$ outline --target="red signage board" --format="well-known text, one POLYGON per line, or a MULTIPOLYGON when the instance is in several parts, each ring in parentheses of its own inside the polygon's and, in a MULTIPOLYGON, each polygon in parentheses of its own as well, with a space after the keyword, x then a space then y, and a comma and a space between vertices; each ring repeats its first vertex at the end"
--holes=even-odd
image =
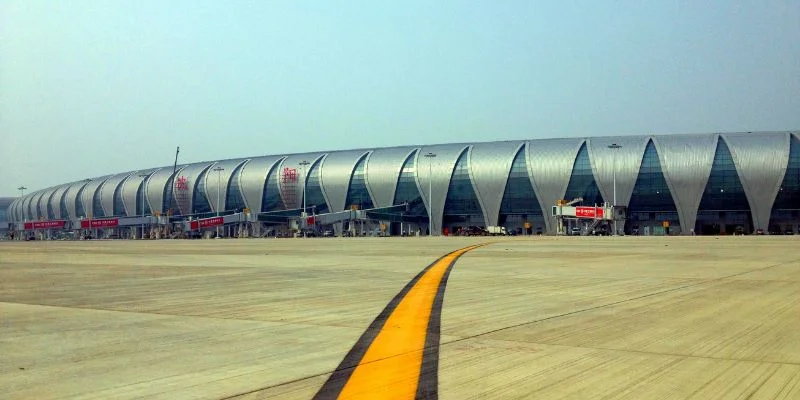
POLYGON ((578 206, 580 207, 576 207, 576 217, 587 218, 602 218, 604 214, 603 208, 597 207, 582 207, 578 206))
POLYGON ((119 225, 119 220, 120 219, 116 218, 111 219, 103 219, 81 220, 81 228, 85 229, 92 228, 108 228, 115 227, 119 225))
POLYGON ((210 218, 197 220, 191 222, 190 227, 192 230, 197 229, 222 225, 224 224, 224 217, 214 217, 210 218))
POLYGON ((50 221, 44 221, 24 222, 24 230, 41 229, 64 229, 66 222, 65 220, 52 220, 50 221))

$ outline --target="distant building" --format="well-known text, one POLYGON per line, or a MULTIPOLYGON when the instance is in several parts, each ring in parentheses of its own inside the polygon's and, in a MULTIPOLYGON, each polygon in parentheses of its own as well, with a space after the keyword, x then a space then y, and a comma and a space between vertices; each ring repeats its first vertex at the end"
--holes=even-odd
POLYGON ((96 218, 172 213, 197 218, 218 212, 227 213, 249 210, 256 231, 276 222, 273 216, 303 207, 303 182, 307 182, 305 202, 317 215, 352 209, 374 210, 373 217, 387 220, 388 232, 397 233, 400 228, 425 232, 430 208, 435 233, 473 226, 504 226, 510 231, 553 233, 556 225, 550 211, 558 200, 582 197, 586 206, 614 201, 614 177, 616 177, 616 204, 627 207, 626 233, 656 231, 668 225, 672 234, 731 234, 736 228, 745 232, 797 230, 800 219, 800 138, 797 131, 744 133, 602 137, 529 140, 413 146, 266 156, 179 165, 174 175, 172 166, 131 171, 65 184, 32 192, 13 202, 10 209, 12 221, 96 218), (400 212, 395 205, 408 204, 400 212))
POLYGON ((10 219, 9 212, 9 208, 12 203, 16 198, 4 198, 0 197, 0 237, 4 237, 7 235, 9 226, 10 219))

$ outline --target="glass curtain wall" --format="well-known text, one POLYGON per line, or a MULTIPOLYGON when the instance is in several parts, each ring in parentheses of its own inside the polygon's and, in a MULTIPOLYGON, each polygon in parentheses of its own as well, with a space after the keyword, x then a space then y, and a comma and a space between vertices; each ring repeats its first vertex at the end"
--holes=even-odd
POLYGON ((641 235, 650 235, 673 234, 680 232, 679 215, 661 166, 657 150, 653 142, 649 140, 642 159, 637 178, 628 207, 625 228, 626 234, 641 235))
POLYGON ((125 214, 124 203, 122 197, 122 188, 125 181, 126 180, 122 180, 116 187, 114 191, 113 200, 113 208, 112 212, 114 216, 124 216, 125 214))
POLYGON ((374 208, 374 204, 369 194, 365 180, 365 168, 367 155, 364 155, 357 164, 351 177, 345 204, 346 208, 356 207, 359 209, 369 209, 374 208))
POLYGON ((800 142, 793 134, 790 140, 790 150, 788 163, 784 178, 772 208, 771 218, 769 224, 769 233, 774 234, 797 234, 800 227, 800 142))
POLYGON ((584 200, 581 204, 590 206, 603 204, 604 200, 600 192, 594 177, 586 144, 584 143, 579 151, 573 166, 572 174, 563 199, 570 201, 581 196, 584 200))
POLYGON ((482 210, 469 176, 468 154, 469 150, 467 149, 462 152, 457 161, 451 176, 444 208, 443 225, 443 234, 459 234, 459 231, 467 228, 470 226, 485 226, 482 210))
POLYGON ((513 231, 518 234, 543 234, 546 230, 544 216, 529 177, 524 146, 518 152, 513 160, 500 208, 499 224, 506 227, 508 231, 513 231))
POLYGON ((306 206, 312 209, 312 213, 317 214, 328 213, 328 207, 323 194, 319 176, 319 170, 321 163, 321 159, 316 161, 312 167, 308 176, 308 180, 306 183, 306 195, 307 197, 306 206))
MULTIPOLYGON (((208 174, 209 169, 208 168, 200 174, 196 183, 192 201, 192 212, 199 215, 199 217, 204 217, 204 214, 210 214, 212 211, 206 190, 206 178, 217 179, 216 175, 209 177, 208 174)), ((217 175, 217 172, 213 173, 217 175)))
POLYGON ((262 196, 262 207, 261 212, 265 212, 285 210, 286 208, 280 195, 280 190, 278 173, 280 162, 276 162, 274 166, 270 170, 267 175, 262 196))
POLYGON ((55 219, 55 215, 53 207, 52 202, 58 189, 55 189, 48 198, 46 207, 47 209, 47 217, 50 221, 55 219))
POLYGON ((143 179, 139 186, 137 190, 137 195, 135 203, 136 205, 136 215, 148 215, 152 214, 149 203, 145 197, 143 200, 143 191, 145 190, 146 184, 149 178, 149 175, 147 178, 143 179))
POLYGON ((69 213, 67 211, 66 200, 66 196, 70 189, 66 189, 61 195, 61 197, 59 201, 60 213, 62 219, 69 219, 70 217, 69 213))
POLYGON ((746 234, 752 232, 752 218, 748 201, 734 164, 731 154, 723 138, 719 138, 708 182, 699 205, 695 233, 702 234, 732 234, 739 230, 746 234))
POLYGON ((84 205, 82 199, 82 193, 86 185, 85 183, 84 183, 79 190, 76 197, 76 218, 82 218, 87 216, 85 212, 84 211, 84 205))
POLYGON ((413 151, 405 161, 402 167, 396 188, 393 204, 397 205, 407 203, 408 205, 406 215, 418 216, 427 218, 427 210, 417 186, 415 177, 416 169, 416 157, 417 151, 413 151))
POLYGON ((106 217, 105 213, 102 207, 101 199, 100 197, 101 189, 103 185, 101 183, 95 190, 93 196, 93 218, 106 217))
POLYGON ((241 168, 245 164, 241 164, 235 168, 228 182, 225 203, 225 211, 241 212, 245 209, 245 204, 243 196, 240 189, 239 177, 241 172, 241 168))

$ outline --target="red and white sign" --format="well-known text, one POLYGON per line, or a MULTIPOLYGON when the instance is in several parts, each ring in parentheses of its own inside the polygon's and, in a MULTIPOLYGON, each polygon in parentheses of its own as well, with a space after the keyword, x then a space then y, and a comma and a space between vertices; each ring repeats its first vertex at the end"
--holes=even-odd
POLYGON ((117 227, 119 224, 119 218, 115 218, 111 219, 103 219, 81 220, 81 229, 96 228, 104 228, 117 227))
POLYGON ((175 187, 177 190, 181 190, 185 191, 189 190, 189 187, 188 178, 184 176, 180 176, 176 181, 175 187))
POLYGON ((214 217, 210 218, 197 220, 191 222, 190 227, 192 230, 197 229, 216 226, 223 225, 224 223, 224 217, 214 217))
POLYGON ((24 230, 41 229, 64 229, 66 222, 65 220, 52 220, 50 221, 44 221, 24 222, 24 230))
POLYGON ((579 207, 581 206, 575 208, 576 217, 583 218, 603 218, 604 212, 603 208, 597 207, 579 207))

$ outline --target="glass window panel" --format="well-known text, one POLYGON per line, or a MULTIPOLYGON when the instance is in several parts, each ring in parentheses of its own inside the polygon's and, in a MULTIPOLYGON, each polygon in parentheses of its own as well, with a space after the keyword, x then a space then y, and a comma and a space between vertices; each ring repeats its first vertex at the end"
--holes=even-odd
POLYGON ((749 211, 750 207, 729 150, 723 139, 719 139, 709 179, 699 206, 699 211, 717 211, 734 210, 749 211))
POLYGON ((411 153, 403 164, 397 185, 393 204, 397 205, 405 203, 408 203, 408 211, 405 215, 423 216, 427 217, 427 210, 416 183, 415 178, 416 167, 415 158, 417 151, 411 153))
POLYGON ((470 179, 468 165, 468 150, 464 150, 457 161, 450 180, 449 186, 444 208, 444 222, 468 222, 474 224, 483 224, 483 218, 481 208, 470 179))
POLYGON ((199 176, 195 186, 194 194, 192 200, 192 212, 195 214, 206 214, 212 211, 208 198, 208 195, 206 189, 206 178, 217 179, 219 178, 215 175, 222 172, 215 172, 213 176, 209 177, 208 174, 210 169, 205 169, 199 176))
POLYGON ((365 154, 357 164, 351 177, 346 200, 345 207, 349 209, 352 206, 358 206, 359 209, 369 209, 374 208, 373 202, 368 191, 365 180, 365 166, 367 157, 365 154))
POLYGON ((545 228, 544 216, 529 177, 524 146, 518 152, 513 161, 500 209, 499 224, 510 228, 514 230, 523 229, 526 222, 531 224, 531 232, 526 233, 544 232, 545 228))
POLYGON ((586 144, 584 143, 579 152, 574 163, 572 173, 564 198, 570 200, 581 197, 584 199, 582 204, 589 205, 599 205, 605 203, 601 195, 593 174, 586 144))
POLYGON ((265 181, 264 190, 262 194, 262 212, 285 210, 286 208, 280 195, 279 179, 278 169, 279 163, 276 163, 269 172, 265 181))
POLYGON ((315 162, 310 171, 308 179, 306 183, 306 195, 307 197, 306 206, 310 208, 314 207, 313 212, 317 214, 328 213, 328 206, 325 200, 320 183, 319 172, 321 161, 321 159, 315 162))
POLYGON ((95 191, 93 197, 93 217, 97 218, 100 217, 104 217, 105 213, 102 207, 102 205, 100 193, 101 193, 100 189, 103 185, 99 185, 95 191))
POLYGON ((239 178, 243 164, 236 167, 228 183, 227 189, 227 193, 225 201, 225 211, 231 210, 237 212, 241 212, 245 207, 244 199, 240 189, 239 178))

